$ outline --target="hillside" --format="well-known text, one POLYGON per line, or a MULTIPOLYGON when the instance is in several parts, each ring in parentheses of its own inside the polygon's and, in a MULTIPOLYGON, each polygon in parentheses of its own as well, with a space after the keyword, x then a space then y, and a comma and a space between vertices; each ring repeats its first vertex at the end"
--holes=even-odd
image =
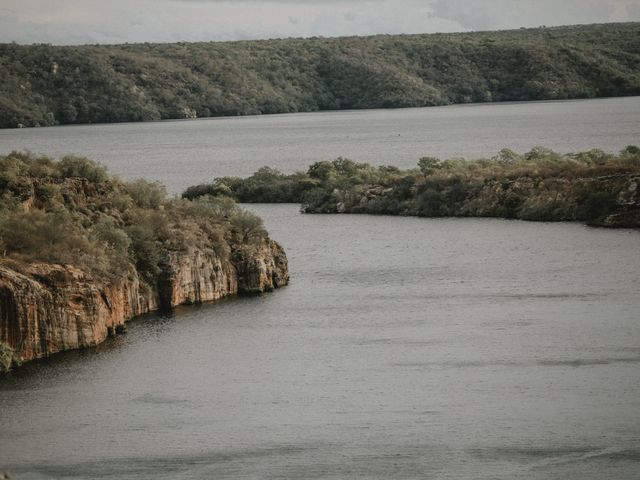
POLYGON ((69 46, 0 44, 0 127, 43 126, 59 124, 113 122, 345 109, 430 106, 457 103, 640 95, 640 23, 627 23, 455 34, 389 35, 362 37, 293 39, 217 43, 138 44, 69 46))

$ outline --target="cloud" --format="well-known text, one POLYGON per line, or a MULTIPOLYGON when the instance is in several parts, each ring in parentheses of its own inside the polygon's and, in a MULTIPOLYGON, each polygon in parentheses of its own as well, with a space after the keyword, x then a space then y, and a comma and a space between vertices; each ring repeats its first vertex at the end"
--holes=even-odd
POLYGON ((382 2, 385 0, 170 0, 175 2, 190 3, 232 3, 236 4, 241 3, 261 3, 284 4, 296 4, 298 5, 303 4, 330 5, 352 3, 363 3, 382 2))
POLYGON ((333 0, 312 0, 293 2, 285 0, 222 1, 215 0, 112 0, 108 3, 95 0, 53 0, 49 3, 24 0, 2 0, 9 3, 17 13, 10 16, 0 13, 0 41, 72 43, 167 41, 198 41, 285 37, 357 35, 384 33, 417 33, 427 31, 451 31, 461 29, 458 23, 432 17, 429 1, 417 0, 349 0, 340 2, 333 0))
POLYGON ((492 0, 134 0, 3 0, 0 12, 0 42, 36 43, 41 42, 60 44, 229 40, 286 37, 361 35, 384 33, 426 33, 533 26, 632 20, 640 20, 640 0, 492 0))
POLYGON ((457 22, 464 27, 473 30, 486 30, 536 26, 545 25, 549 26, 554 25, 597 23, 612 21, 627 21, 640 19, 637 14, 633 16, 632 9, 640 4, 640 0, 564 0, 560 2, 552 0, 435 0, 432 5, 435 16, 457 22))

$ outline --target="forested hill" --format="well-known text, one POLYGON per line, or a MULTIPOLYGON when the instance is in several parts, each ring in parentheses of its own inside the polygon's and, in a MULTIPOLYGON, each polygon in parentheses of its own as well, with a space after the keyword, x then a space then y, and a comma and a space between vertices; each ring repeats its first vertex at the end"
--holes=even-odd
POLYGON ((153 120, 161 119, 345 109, 428 106, 455 103, 640 95, 640 23, 628 23, 473 33, 270 40, 221 43, 189 43, 68 46, 0 44, 0 127, 153 120))

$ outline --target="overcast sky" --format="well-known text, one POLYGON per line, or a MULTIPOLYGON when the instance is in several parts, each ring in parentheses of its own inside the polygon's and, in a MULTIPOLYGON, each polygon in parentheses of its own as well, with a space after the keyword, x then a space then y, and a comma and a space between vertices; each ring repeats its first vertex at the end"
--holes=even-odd
POLYGON ((362 35, 384 33, 423 33, 514 28, 530 26, 631 21, 640 21, 640 0, 0 0, 0 42, 72 44, 99 43, 196 41, 321 36, 362 35))

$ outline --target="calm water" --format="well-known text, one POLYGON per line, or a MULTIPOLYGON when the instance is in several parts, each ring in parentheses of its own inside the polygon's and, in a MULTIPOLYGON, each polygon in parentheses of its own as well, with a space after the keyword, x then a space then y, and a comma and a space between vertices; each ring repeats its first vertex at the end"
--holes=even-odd
MULTIPOLYGON (((256 205, 249 207, 263 217, 270 232, 288 250, 292 285, 273 294, 175 310, 174 316, 148 316, 131 323, 129 333, 90 350, 59 355, 48 361, 29 364, 0 382, 0 466, 18 479, 348 479, 640 479, 640 234, 634 231, 593 229, 576 224, 551 224, 483 219, 426 219, 393 217, 300 215, 294 205, 256 205)), ((266 121, 262 137, 276 139, 279 132, 266 133, 273 122, 303 123, 318 119, 318 137, 327 131, 322 119, 363 114, 346 113, 131 125, 127 128, 164 138, 173 127, 176 139, 186 129, 266 121)), ((175 189, 199 166, 223 164, 213 159, 205 160, 182 151, 182 174, 177 181, 162 163, 147 168, 175 189)), ((493 151, 504 145, 500 129, 490 131, 492 106, 434 109, 439 116, 486 110, 488 117, 474 120, 493 151)), ((508 118, 510 110, 589 109, 592 102, 497 106, 495 117, 508 118)), ((640 112, 638 98, 603 102, 597 110, 622 110, 621 118, 636 118, 640 112)), ((49 136, 84 130, 103 132, 125 125, 28 130, 25 134, 49 136)), ((637 140, 607 137, 607 141, 588 140, 613 151, 637 140)), ((110 163, 113 171, 125 177, 136 176, 139 164, 110 163)), ((420 146, 399 143, 387 148, 409 158, 420 146)), ((166 156, 164 144, 142 146, 156 162, 166 156)), ((0 132, 1 141, 16 141, 25 131, 0 132)), ((298 150, 322 155, 320 139, 298 150)), ((80 152, 86 141, 72 134, 68 143, 80 152)), ((568 135, 557 148, 573 151, 575 138, 568 135)), ((470 139, 449 147, 471 151, 475 147, 470 139)), ((251 172, 266 162, 264 156, 249 159, 251 172)), ((373 124, 381 114, 401 117, 400 112, 371 112, 373 124)), ((599 113, 583 123, 600 126, 599 113)), ((431 113, 413 109, 406 114, 430 117, 431 113)))
POLYGON ((312 162, 345 156, 359 162, 414 167, 421 156, 430 155, 446 158, 461 156, 468 158, 490 157, 506 146, 522 153, 538 145, 546 146, 564 153, 595 148, 616 152, 628 145, 640 143, 640 97, 552 102, 464 105, 432 108, 333 112, 144 123, 89 126, 70 126, 36 129, 0 130, 0 155, 16 149, 58 156, 71 153, 79 154, 103 162, 114 172, 127 179, 142 177, 163 181, 174 192, 180 192, 189 186, 227 175, 249 176, 264 164, 288 172, 307 169, 312 162))

